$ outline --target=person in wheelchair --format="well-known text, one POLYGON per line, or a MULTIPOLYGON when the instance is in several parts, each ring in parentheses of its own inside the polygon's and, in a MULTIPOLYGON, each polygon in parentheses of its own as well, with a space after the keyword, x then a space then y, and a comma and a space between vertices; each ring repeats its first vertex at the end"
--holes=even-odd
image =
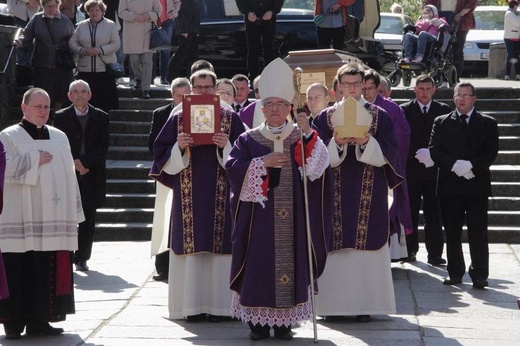
POLYGON ((426 49, 428 43, 437 41, 440 26, 447 23, 444 18, 439 18, 437 8, 432 5, 427 5, 423 7, 423 11, 421 16, 415 25, 415 33, 410 31, 405 34, 403 39, 404 57, 401 61, 401 63, 422 63, 425 55, 426 49))

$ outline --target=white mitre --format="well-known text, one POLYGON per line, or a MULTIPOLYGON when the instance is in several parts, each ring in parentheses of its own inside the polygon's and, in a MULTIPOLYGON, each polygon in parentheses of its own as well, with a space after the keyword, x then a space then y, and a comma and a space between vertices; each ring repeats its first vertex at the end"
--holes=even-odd
POLYGON ((279 58, 276 58, 263 69, 258 87, 259 89, 260 98, 264 100, 270 97, 278 97, 292 104, 295 93, 293 82, 293 71, 289 65, 279 58))

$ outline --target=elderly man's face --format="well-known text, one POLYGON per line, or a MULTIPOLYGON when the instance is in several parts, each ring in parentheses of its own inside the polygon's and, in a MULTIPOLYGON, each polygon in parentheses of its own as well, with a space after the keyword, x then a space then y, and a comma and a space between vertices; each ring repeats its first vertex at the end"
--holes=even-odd
POLYGON ((78 83, 71 89, 67 95, 69 99, 77 109, 84 110, 88 105, 88 103, 92 95, 87 86, 81 83, 78 83))
POLYGON ((288 114, 289 116, 290 108, 290 103, 286 101, 281 98, 275 97, 270 97, 265 99, 264 105, 262 106, 262 110, 265 116, 268 125, 276 127, 282 125, 286 120, 288 114))
POLYGON ((49 97, 45 94, 33 94, 30 98, 28 104, 21 103, 23 104, 21 106, 23 114, 23 118, 29 122, 39 127, 45 125, 48 120, 50 111, 50 101, 49 97))

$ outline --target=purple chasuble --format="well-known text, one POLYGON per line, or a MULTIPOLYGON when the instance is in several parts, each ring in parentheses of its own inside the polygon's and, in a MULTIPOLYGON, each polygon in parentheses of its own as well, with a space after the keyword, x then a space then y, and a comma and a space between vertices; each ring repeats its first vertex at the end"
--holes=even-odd
MULTIPOLYGON (((3 199, 4 183, 6 163, 6 156, 3 144, 0 141, 0 213, 2 212, 3 206, 3 199)), ((3 258, 1 252, 0 248, 0 300, 7 298, 9 296, 8 285, 5 273, 3 258)))
MULTIPOLYGON (((370 133, 378 142, 387 163, 381 167, 366 164, 357 160, 354 145, 348 145, 346 158, 339 166, 333 168, 334 182, 334 201, 333 230, 333 240, 329 247, 331 251, 349 248, 360 250, 377 250, 389 241, 388 188, 394 188, 402 183, 403 179, 398 170, 398 146, 392 121, 386 112, 377 106, 368 103, 364 105, 373 117, 370 133)), ((312 127, 316 129, 326 145, 331 141, 334 130, 330 119, 337 105, 323 111, 314 121, 312 127)))
MULTIPOLYGON (((294 157, 294 150, 300 137, 297 127, 284 141, 284 153, 292 158, 291 165, 282 168, 278 186, 269 188, 264 208, 258 203, 239 201, 240 196, 252 159, 259 158, 273 152, 273 142, 264 137, 257 128, 240 135, 229 156, 226 166, 231 188, 231 207, 234 216, 232 246, 231 289, 239 294, 241 305, 246 307, 291 308, 308 301, 310 280, 309 273, 307 251, 303 182, 294 157)), ((324 269, 327 252, 326 246, 331 234, 332 183, 330 166, 321 177, 312 182, 308 181, 310 225, 312 235, 314 272, 315 278, 319 277, 324 269)))
POLYGON ((406 235, 412 233, 413 229, 406 177, 406 166, 410 141, 411 130, 404 113, 403 109, 393 101, 384 98, 378 93, 373 104, 374 104, 384 109, 388 114, 393 122, 398 144, 398 171, 404 179, 402 183, 393 190, 394 200, 390 208, 390 216, 391 234, 397 233, 399 236, 401 232, 401 224, 404 226, 406 235))
POLYGON ((254 127, 253 126, 254 115, 256 104, 257 102, 261 102, 260 100, 256 100, 244 108, 241 109, 238 114, 240 118, 246 126, 247 125, 250 129, 254 127))
MULTIPOLYGON (((171 151, 177 140, 178 134, 182 132, 182 111, 169 117, 154 143, 154 161, 150 172, 150 176, 166 186, 173 189, 173 198, 170 225, 170 245, 175 254, 179 255, 206 252, 221 254, 231 254, 231 216, 229 206, 229 189, 225 170, 219 163, 216 154, 217 149, 216 145, 208 145, 194 146, 190 148, 190 165, 177 174, 173 175, 168 174, 162 170, 170 159, 171 151)), ((224 133, 228 134, 230 143, 234 143, 236 139, 245 129, 242 122, 235 113, 225 108, 220 107, 221 127, 224 133)))

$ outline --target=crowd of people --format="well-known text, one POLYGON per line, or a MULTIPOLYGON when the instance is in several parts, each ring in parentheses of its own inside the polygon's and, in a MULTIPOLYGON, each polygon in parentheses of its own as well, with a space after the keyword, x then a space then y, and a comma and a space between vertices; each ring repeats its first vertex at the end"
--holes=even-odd
MULTIPOLYGON (((189 78, 175 76, 170 69, 172 103, 154 110, 148 143, 153 159, 150 176, 157 181, 151 252, 156 256, 157 281, 168 281, 168 318, 217 322, 234 317, 249 325, 251 341, 270 338, 272 327, 275 339, 293 339, 292 326, 318 315, 331 320, 350 315, 359 323, 369 323, 373 315, 396 313, 396 306, 391 269, 391 261, 415 262, 418 245, 418 217, 422 204, 428 264, 448 267, 444 285, 458 285, 468 270, 474 289, 488 287, 489 259, 487 232, 487 207, 491 191, 490 168, 498 153, 498 133, 496 120, 475 110, 476 92, 471 83, 458 83, 453 92, 454 109, 434 100, 435 81, 427 75, 420 75, 414 88, 416 98, 400 106, 391 100, 390 81, 356 62, 339 67, 330 90, 324 82, 311 84, 306 90, 295 90, 293 70, 282 60, 274 57, 252 81, 256 100, 249 100, 251 80, 244 74, 218 79, 211 62, 193 61, 189 78), (187 104, 197 97, 221 102, 211 105, 211 121, 219 125, 203 144, 187 127, 193 116, 187 104), (466 224, 472 262, 466 269, 460 237, 466 224), (447 261, 442 257, 445 234, 447 261)), ((31 18, 17 43, 22 47, 33 41, 46 57, 40 66, 33 65, 42 87, 31 88, 22 96, 22 121, 0 132, 1 191, 10 197, 0 215, 0 319, 8 339, 19 339, 24 331, 29 335, 59 335, 65 331, 50 325, 75 312, 72 269, 88 272, 97 210, 105 204, 106 160, 109 142, 108 114, 99 104, 110 104, 106 90, 116 85, 108 82, 104 63, 116 61, 120 40, 117 24, 103 16, 108 7, 100 0, 89 0, 84 4, 89 17, 75 26, 58 10, 59 0, 42 0, 43 11, 31 18), (77 81, 72 78, 72 68, 56 67, 58 47, 68 47, 79 56, 77 81), (62 89, 71 105, 59 111, 62 89), (52 107, 55 112, 52 126, 47 124, 52 107)), ((151 54, 145 39, 129 42, 124 30, 144 31, 163 14, 161 1, 120 1, 117 9, 124 22, 123 45, 145 98, 149 97, 151 54)), ((267 35, 278 1, 272 1, 272 10, 263 9, 261 25, 255 25, 255 34, 267 35)), ((181 38, 187 46, 182 58, 189 62, 190 29, 181 38)), ((260 21, 260 15, 251 10, 245 21, 260 21)), ((171 7, 180 18, 186 1, 179 8, 171 7)), ((241 11, 248 11, 247 1, 243 1, 241 11)))

